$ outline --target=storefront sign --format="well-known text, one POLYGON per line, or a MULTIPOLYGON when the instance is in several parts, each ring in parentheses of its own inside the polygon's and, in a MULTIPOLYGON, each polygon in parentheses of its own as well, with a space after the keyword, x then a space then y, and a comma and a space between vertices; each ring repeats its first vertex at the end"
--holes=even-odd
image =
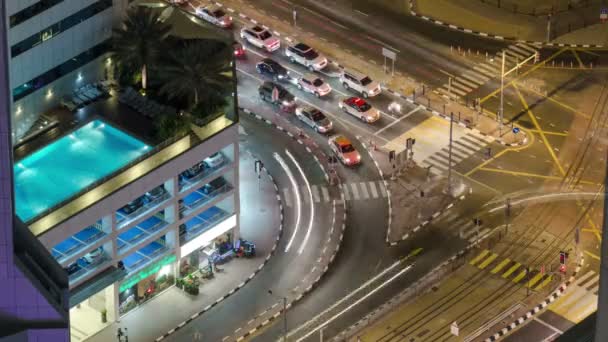
POLYGON ((140 281, 148 277, 153 274, 157 273, 162 267, 176 261, 176 256, 172 254, 165 257, 154 264, 142 270, 135 275, 124 282, 120 285, 119 292, 122 292, 136 284, 140 281))
POLYGON ((236 215, 233 215, 195 238, 182 246, 180 256, 182 258, 188 255, 199 248, 204 247, 208 245, 215 239, 236 226, 236 215))

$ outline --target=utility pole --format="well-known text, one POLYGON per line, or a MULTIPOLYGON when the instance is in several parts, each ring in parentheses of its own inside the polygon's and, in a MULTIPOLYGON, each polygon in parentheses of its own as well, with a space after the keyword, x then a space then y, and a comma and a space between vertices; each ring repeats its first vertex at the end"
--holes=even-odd
POLYGON ((286 342, 287 342, 287 297, 283 297, 283 314, 284 318, 283 320, 284 324, 283 329, 283 334, 284 338, 283 341, 286 342))
POLYGON ((449 137, 448 166, 448 189, 447 187, 448 194, 452 194, 452 153, 453 131, 453 112, 451 112, 450 115, 450 126, 449 137))
POLYGON ((499 120, 499 136, 503 135, 502 134, 503 119, 504 103, 504 87, 505 65, 505 52, 503 49, 502 54, 501 72, 500 99, 499 120))
POLYGON ((292 13, 293 17, 293 26, 296 27, 297 27, 297 11, 295 7, 294 8, 292 13))
POLYGON ((552 14, 549 14, 547 17, 547 26, 546 41, 549 42, 550 42, 551 38, 551 24, 552 14))
POLYGON ((324 338, 323 336, 323 332, 324 328, 322 327, 320 330, 320 342, 323 342, 324 338))
POLYGON ((448 78, 448 96, 451 97, 451 90, 452 78, 450 75, 448 78))

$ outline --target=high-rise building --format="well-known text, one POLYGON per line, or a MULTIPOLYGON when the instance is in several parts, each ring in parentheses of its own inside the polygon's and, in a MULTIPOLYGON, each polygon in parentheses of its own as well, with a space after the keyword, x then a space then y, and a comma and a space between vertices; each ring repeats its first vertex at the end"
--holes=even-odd
MULTIPOLYGON (((13 159, 2 160, 1 179, 7 182, 2 189, 13 189, 14 194, 4 202, 7 213, 14 213, 14 236, 5 238, 5 244, 20 235, 35 246, 28 249, 15 243, 15 252, 36 254, 28 259, 40 260, 40 268, 56 275, 45 280, 49 307, 55 309, 54 323, 67 325, 68 316, 72 341, 83 340, 176 283, 176 279, 212 264, 214 259, 239 238, 238 123, 235 69, 231 34, 211 27, 195 25, 179 10, 163 9, 162 21, 180 21, 179 29, 188 31, 188 42, 203 40, 218 47, 217 56, 231 70, 223 74, 231 79, 216 108, 169 137, 161 137, 158 123, 164 118, 184 115, 171 106, 154 101, 152 94, 144 96, 132 86, 110 87, 99 81, 114 77, 116 71, 109 53, 112 25, 119 23, 131 0, 8 0, 7 4, 7 49, 5 62, 11 76, 6 78, 5 126, 0 126, 8 142, 4 154, 13 159), (24 136, 46 110, 53 110, 48 119, 59 123, 45 134, 24 136), (79 108, 57 109, 64 97, 79 108), (90 100, 69 99, 77 93, 90 100), (11 149, 10 140, 19 146, 11 149)), ((180 32, 172 32, 171 41, 180 41, 180 32)))

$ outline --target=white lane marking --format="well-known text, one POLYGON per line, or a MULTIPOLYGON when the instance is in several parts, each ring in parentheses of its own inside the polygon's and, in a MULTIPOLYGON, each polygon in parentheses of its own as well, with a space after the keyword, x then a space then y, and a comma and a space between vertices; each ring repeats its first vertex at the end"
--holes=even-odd
POLYGON ((315 205, 312 204, 313 200, 313 196, 310 184, 306 175, 300 165, 287 148, 285 152, 295 165, 304 181, 306 185, 308 191, 310 203, 311 203, 310 208, 310 212, 309 223, 306 234, 298 251, 298 254, 302 254, 303 251, 306 245, 311 233, 313 225, 315 213, 315 205))
POLYGON ((378 183, 383 197, 387 197, 388 196, 387 191, 384 185, 383 181, 379 181, 378 183))
POLYGON ((357 183, 351 183, 351 186, 354 198, 356 200, 360 199, 359 191, 358 190, 357 183))
POLYGON ((368 35, 366 35, 367 38, 379 44, 389 48, 393 50, 395 52, 400 53, 401 51, 382 41, 368 35))
POLYGON ((558 333, 563 334, 564 332, 550 324, 544 321, 537 317, 534 317, 534 321, 535 320, 541 324, 558 333))
POLYGON ((317 186, 318 185, 312 185, 312 189, 314 201, 318 203, 319 201, 320 203, 320 195, 319 190, 317 186))
POLYGON ((355 9, 354 11, 359 13, 367 17, 368 15, 369 17, 369 15, 361 11, 355 9))
POLYGON ((336 22, 325 16, 312 10, 305 7, 300 7, 310 13, 315 15, 328 21, 335 25, 344 29, 349 30, 349 28, 337 22, 336 22))
POLYGON ((362 194, 362 198, 366 199, 369 198, 369 193, 367 189, 366 182, 360 182, 360 186, 362 194))
POLYGON ((284 169, 290 181, 295 192, 296 201, 295 206, 296 204, 296 216, 295 227, 291 237, 285 249, 285 253, 288 252, 294 240, 300 225, 301 215, 301 202, 300 191, 297 184, 296 180, 291 170, 283 158, 275 151, 274 157, 284 169))
POLYGON ((348 184, 342 184, 341 186, 343 191, 344 197, 345 200, 349 200, 351 199, 348 186, 346 185, 348 184))
POLYGON ((284 188, 283 191, 286 204, 287 207, 291 207, 293 205, 292 200, 291 194, 288 188, 284 188))
POLYGON ((328 190, 325 186, 322 186, 321 188, 324 201, 327 202, 331 199, 330 198, 328 190))
POLYGON ((313 334, 319 330, 324 328, 336 319, 356 306, 392 282, 403 274, 411 269, 414 265, 409 265, 403 269, 396 274, 362 297, 349 306, 344 309, 329 319, 309 332, 301 338, 296 341, 298 342, 303 341, 313 334))
POLYGON ((456 77, 456 76, 440 68, 437 69, 437 70, 442 73, 448 76, 453 78, 454 80, 456 77))
POLYGON ((374 133, 375 136, 379 135, 381 133, 385 130, 391 127, 399 122, 404 119, 405 119, 416 112, 422 108, 422 106, 419 106, 409 112, 403 116, 385 126, 374 133))
POLYGON ((371 192, 373 198, 378 198, 378 193, 374 182, 369 182, 369 184, 371 192))
POLYGON ((293 335, 310 325, 311 323, 316 321, 318 318, 323 316, 341 304, 349 299, 353 296, 358 292, 367 287, 380 278, 385 274, 389 272, 400 264, 400 261, 396 261, 396 262, 378 274, 344 297, 332 305, 316 316, 289 333, 288 336, 293 335))
MULTIPOLYGON (((303 186, 300 186, 300 189, 302 193, 306 193, 307 191, 307 187, 305 185, 301 185, 303 186)), ((310 204, 308 196, 304 196, 304 203, 308 204, 309 202, 310 204)))

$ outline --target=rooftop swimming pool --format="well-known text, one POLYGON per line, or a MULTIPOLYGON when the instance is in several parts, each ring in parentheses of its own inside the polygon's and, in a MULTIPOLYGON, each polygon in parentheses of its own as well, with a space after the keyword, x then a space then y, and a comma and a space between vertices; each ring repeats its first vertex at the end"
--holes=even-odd
POLYGON ((78 129, 70 134, 59 139, 26 157, 14 165, 14 180, 16 212, 20 219, 26 222, 97 181, 119 169, 133 160, 146 153, 150 147, 141 141, 100 120, 95 120, 78 129))

